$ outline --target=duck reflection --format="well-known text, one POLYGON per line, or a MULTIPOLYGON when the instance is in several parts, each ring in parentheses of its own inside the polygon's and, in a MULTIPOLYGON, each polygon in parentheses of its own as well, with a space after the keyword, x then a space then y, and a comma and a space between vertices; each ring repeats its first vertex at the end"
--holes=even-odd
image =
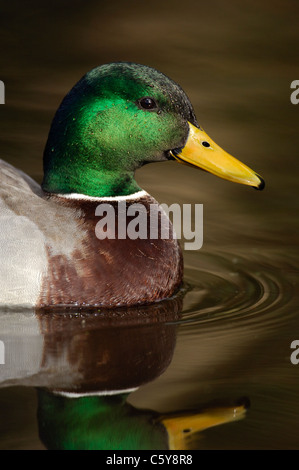
POLYGON ((80 394, 112 394, 132 391, 141 385, 151 381, 163 373, 170 363, 173 355, 176 339, 176 322, 179 318, 182 307, 182 298, 176 298, 144 307, 113 310, 102 310, 98 312, 79 312, 66 313, 40 312, 39 319, 42 333, 44 337, 44 351, 42 367, 48 370, 54 369, 56 377, 52 377, 51 384, 51 389, 69 396, 80 394))
POLYGON ((210 407, 206 409, 165 414, 160 414, 155 411, 136 408, 127 402, 131 392, 160 376, 170 364, 175 347, 177 330, 182 309, 183 295, 179 295, 171 299, 147 306, 124 309, 106 310, 54 311, 18 312, 1 315, 1 336, 6 347, 5 356, 5 367, 0 369, 0 386, 23 385, 36 387, 38 396, 38 422, 40 438, 47 449, 101 449, 105 450, 172 449, 183 449, 192 448, 192 438, 204 429, 245 417, 246 404, 210 407))
POLYGON ((106 310, 52 310, 2 313, 1 318, 1 339, 5 347, 5 366, 0 368, 0 386, 25 385, 35 387, 44 387, 70 396, 80 394, 106 394, 130 392, 157 377, 167 368, 172 358, 176 340, 176 331, 182 308, 182 296, 147 306, 106 310))
POLYGON ((243 418, 246 411, 246 401, 235 405, 219 407, 212 407, 207 409, 165 414, 160 414, 152 410, 138 409, 128 403, 126 393, 112 396, 96 396, 72 398, 57 395, 41 388, 38 392, 38 417, 40 437, 47 449, 56 450, 64 449, 69 450, 181 450, 192 449, 193 439, 199 432, 208 428, 243 418))

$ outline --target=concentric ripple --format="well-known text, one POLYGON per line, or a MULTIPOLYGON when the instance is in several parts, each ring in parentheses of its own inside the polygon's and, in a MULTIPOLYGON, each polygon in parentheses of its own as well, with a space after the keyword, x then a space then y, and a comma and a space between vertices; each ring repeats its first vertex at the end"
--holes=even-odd
POLYGON ((292 283, 287 280, 280 267, 268 264, 267 260, 262 260, 260 256, 258 260, 252 259, 252 253, 249 257, 245 255, 237 256, 226 253, 211 254, 198 252, 185 257, 185 281, 189 289, 186 295, 181 323, 196 322, 206 322, 236 319, 242 317, 250 318, 263 315, 263 321, 278 323, 276 317, 282 306, 286 305, 292 297, 293 288, 292 283))

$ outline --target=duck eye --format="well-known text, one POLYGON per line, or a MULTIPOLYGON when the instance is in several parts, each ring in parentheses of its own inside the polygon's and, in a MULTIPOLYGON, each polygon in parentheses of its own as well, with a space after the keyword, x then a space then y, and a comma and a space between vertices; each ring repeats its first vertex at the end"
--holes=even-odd
POLYGON ((142 109, 148 110, 152 110, 158 108, 158 106, 156 102, 153 98, 149 97, 144 97, 138 101, 139 105, 142 109))

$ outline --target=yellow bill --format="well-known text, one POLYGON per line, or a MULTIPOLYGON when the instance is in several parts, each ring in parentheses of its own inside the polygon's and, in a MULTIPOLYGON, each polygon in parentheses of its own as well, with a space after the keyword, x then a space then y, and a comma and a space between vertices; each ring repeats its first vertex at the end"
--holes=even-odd
POLYGON ((171 450, 188 450, 188 442, 191 436, 204 431, 209 428, 239 420, 245 418, 248 404, 245 402, 242 404, 234 406, 208 408, 199 412, 191 412, 163 415, 158 420, 163 424, 167 431, 169 448, 171 450))
POLYGON ((220 148, 203 130, 196 127, 189 122, 189 135, 185 146, 180 150, 171 152, 172 156, 179 162, 188 164, 202 169, 224 179, 234 182, 251 186, 262 191, 265 185, 264 180, 256 173, 247 166, 220 148))

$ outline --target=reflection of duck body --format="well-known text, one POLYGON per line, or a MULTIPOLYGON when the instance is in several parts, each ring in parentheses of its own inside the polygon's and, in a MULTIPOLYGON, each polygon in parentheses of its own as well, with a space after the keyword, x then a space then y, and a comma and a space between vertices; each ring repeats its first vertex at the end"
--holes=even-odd
POLYGON ((101 395, 131 391, 159 376, 170 365, 176 342, 176 322, 180 317, 182 305, 182 295, 174 298, 144 306, 114 309, 112 315, 110 310, 75 312, 32 312, 0 314, 1 338, 5 345, 5 367, 0 367, 0 387, 12 385, 17 386, 45 387, 70 396, 101 395))
POLYGON ((167 239, 153 238, 147 233, 144 239, 117 238, 100 240, 95 236, 96 224, 99 220, 95 213, 98 205, 125 201, 129 204, 136 203, 143 206, 147 223, 150 205, 159 214, 161 225, 169 224, 167 217, 161 213, 155 200, 139 188, 134 178, 135 171, 146 163, 171 160, 176 160, 202 168, 224 178, 261 189, 263 185, 261 178, 248 168, 224 152, 199 128, 190 102, 179 86, 156 70, 136 64, 118 63, 96 68, 83 77, 64 99, 53 121, 44 155, 44 177, 42 188, 28 177, 4 162, 0 163, 1 254, 0 289, 0 305, 48 306, 53 305, 94 305, 110 307, 151 302, 169 297, 177 290, 182 280, 182 261, 179 245, 172 235, 167 239))
POLYGON ((53 394, 44 390, 38 390, 38 417, 40 438, 47 448, 53 450, 93 450, 151 450, 176 449, 181 450, 188 449, 195 434, 208 428, 244 418, 246 408, 245 404, 232 406, 209 408, 205 410, 176 413, 160 414, 150 410, 137 409, 126 402, 126 395, 120 395, 109 397, 67 398, 53 394))
POLYGON ((169 449, 195 448, 192 436, 204 429, 244 417, 245 405, 219 407, 200 410, 161 414, 155 411, 135 408, 127 402, 128 394, 159 377, 169 367, 175 348, 177 327, 182 305, 182 297, 178 297, 144 306, 118 309, 96 312, 55 312, 1 314, 2 338, 6 346, 5 367, 0 367, 0 386, 30 386, 38 389, 38 421, 40 436, 46 447, 56 449, 169 449))

